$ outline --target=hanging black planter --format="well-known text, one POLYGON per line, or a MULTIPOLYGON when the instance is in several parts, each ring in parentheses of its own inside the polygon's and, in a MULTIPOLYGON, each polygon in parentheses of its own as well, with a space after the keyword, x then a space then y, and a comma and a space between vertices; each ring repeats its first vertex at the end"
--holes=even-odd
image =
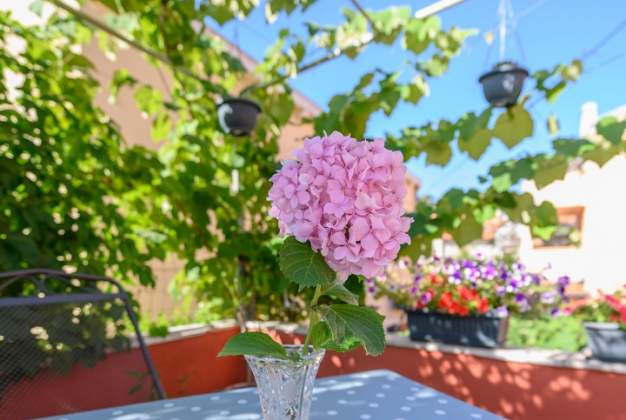
POLYGON ((242 98, 230 98, 225 100, 217 106, 217 111, 220 125, 225 132, 234 136, 245 136, 250 134, 255 128, 258 115, 261 111, 261 107, 256 102, 242 98))
POLYGON ((525 79, 529 74, 527 70, 512 62, 500 62, 494 66, 494 69, 482 75, 478 80, 482 85, 485 98, 493 107, 506 107, 515 105, 522 89, 525 79))

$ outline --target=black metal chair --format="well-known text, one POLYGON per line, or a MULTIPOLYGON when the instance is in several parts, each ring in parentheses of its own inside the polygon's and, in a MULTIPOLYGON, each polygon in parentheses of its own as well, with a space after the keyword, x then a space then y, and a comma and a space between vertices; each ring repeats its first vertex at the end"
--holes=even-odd
POLYGON ((165 395, 144 340, 139 329, 129 296, 119 283, 108 277, 43 269, 34 269, 0 273, 0 417, 15 420, 87 410, 164 398, 165 395))

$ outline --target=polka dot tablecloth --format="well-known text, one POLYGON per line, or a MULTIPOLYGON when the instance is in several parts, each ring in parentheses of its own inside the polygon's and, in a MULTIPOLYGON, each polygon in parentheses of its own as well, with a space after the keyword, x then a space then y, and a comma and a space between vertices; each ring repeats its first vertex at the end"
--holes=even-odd
MULTIPOLYGON (((321 379, 317 380, 311 408, 311 419, 374 420, 427 420, 436 419, 473 420, 478 419, 489 420, 502 418, 405 378, 393 372, 385 370, 370 371, 321 379)), ((133 405, 48 418, 56 420, 250 420, 261 419, 258 397, 254 387, 223 392, 133 405)))

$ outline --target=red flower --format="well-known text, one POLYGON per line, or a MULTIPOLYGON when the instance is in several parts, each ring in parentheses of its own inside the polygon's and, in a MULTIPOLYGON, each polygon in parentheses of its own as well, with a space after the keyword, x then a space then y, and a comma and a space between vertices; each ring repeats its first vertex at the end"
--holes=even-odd
POLYGON ((479 312, 481 313, 485 313, 489 311, 489 304, 487 299, 485 298, 479 300, 478 309, 479 312))
POLYGON ((455 312, 462 316, 466 316, 469 315, 469 308, 466 306, 462 305, 458 303, 454 303, 454 306, 455 312))
POLYGON ((443 282, 443 278, 437 274, 433 273, 430 273, 429 275, 429 279, 432 284, 435 285, 436 285, 443 282))
POLYGON ((470 301, 477 299, 478 295, 479 294, 475 291, 477 290, 472 290, 466 287, 462 286, 459 288, 459 292, 461 299, 465 300, 470 301))
POLYGON ((438 303, 438 307, 445 310, 449 312, 449 310, 453 304, 453 301, 452 296, 450 292, 443 292, 438 303))

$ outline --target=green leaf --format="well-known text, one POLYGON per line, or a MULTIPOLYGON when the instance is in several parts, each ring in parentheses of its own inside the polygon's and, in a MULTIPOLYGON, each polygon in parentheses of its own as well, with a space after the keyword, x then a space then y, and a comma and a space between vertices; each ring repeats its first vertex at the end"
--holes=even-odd
POLYGON ((567 85, 565 81, 561 81, 554 86, 552 88, 546 89, 546 98, 550 103, 554 103, 559 96, 563 92, 567 85))
POLYGON ((601 167, 618 154, 623 152, 622 148, 616 145, 612 145, 609 147, 604 147, 604 145, 596 144, 594 148, 586 151, 583 154, 583 158, 589 160, 593 161, 601 167))
POLYGON ((339 352, 346 352, 354 349, 360 345, 360 341, 352 335, 347 335, 340 341, 334 341, 330 328, 326 322, 320 321, 314 325, 310 333, 310 342, 315 349, 324 348, 324 349, 339 352))
POLYGON ((115 71, 111 80, 110 85, 110 93, 112 98, 116 97, 122 87, 127 86, 133 86, 137 83, 136 79, 132 77, 126 68, 122 68, 115 71))
POLYGON ((507 172, 493 177, 492 184, 493 188, 498 192, 502 192, 506 191, 511 187, 513 183, 511 178, 511 174, 507 172))
POLYGON ((220 357, 226 356, 249 355, 263 357, 267 356, 271 357, 284 358, 288 357, 286 352, 282 345, 273 340, 269 335, 259 332, 244 332, 230 338, 224 346, 222 350, 218 355, 220 357))
POLYGON ((492 136, 492 132, 488 129, 481 128, 474 133, 474 135, 467 140, 463 139, 459 139, 458 145, 460 150, 467 152, 472 159, 477 160, 482 156, 490 144, 492 136))
POLYGON ((334 341, 340 343, 344 341, 347 337, 353 337, 358 340, 363 346, 368 354, 373 355, 379 355, 384 351, 385 341, 385 336, 382 322, 384 318, 372 309, 355 305, 343 304, 335 304, 333 305, 321 305, 317 309, 322 319, 328 324, 334 341))
POLYGON ((402 96, 404 100, 413 104, 417 104, 423 96, 427 96, 430 92, 429 87, 424 78, 420 74, 413 79, 411 83, 403 87, 402 92, 402 96))
POLYGON ((324 348, 326 344, 332 340, 332 336, 328 324, 323 321, 321 321, 314 324, 309 332, 310 343, 315 349, 324 348))
POLYGON ((473 113, 466 114, 459 120, 459 133, 458 146, 460 150, 468 153, 472 159, 477 160, 481 157, 491 142, 492 134, 490 129, 488 129, 488 125, 493 109, 489 107, 478 116, 473 113))
POLYGON ((554 232, 558 223, 556 210, 552 204, 544 200, 540 205, 535 207, 532 211, 531 220, 532 228, 531 230, 533 235, 539 237, 544 240, 548 240, 554 232))
POLYGON ((500 139, 507 146, 511 148, 518 144, 522 139, 532 136, 533 132, 533 121, 529 113, 519 104, 508 109, 500 115, 496 121, 493 131, 493 134, 500 139))
POLYGON ((279 262, 280 268, 283 273, 290 281, 299 285, 300 289, 307 287, 312 287, 330 283, 334 281, 336 274, 327 264, 321 254, 313 251, 308 243, 302 243, 298 241, 293 237, 287 237, 280 250, 279 257, 279 262))
POLYGON ((622 121, 618 121, 615 117, 609 116, 601 119, 596 125, 597 132, 607 140, 613 144, 618 144, 621 142, 624 135, 624 131, 626 130, 626 119, 622 121))
POLYGON ((421 69, 426 72, 427 75, 431 77, 438 77, 444 74, 448 68, 449 59, 445 56, 438 54, 432 56, 429 60, 421 64, 421 69))
POLYGON ((568 65, 563 66, 561 73, 561 77, 565 80, 571 81, 575 81, 579 78, 583 71, 583 65, 581 61, 577 59, 575 59, 568 65))
POLYGON ((33 265, 37 260, 39 256, 39 251, 37 245, 31 237, 27 236, 17 233, 9 233, 7 240, 9 246, 17 250, 23 260, 24 260, 33 265))
POLYGON ((437 16, 431 16, 424 20, 420 19, 414 19, 410 21, 406 27, 403 43, 405 48, 416 54, 422 53, 429 45, 439 32, 441 27, 441 19, 437 16))
POLYGON ((412 237, 411 236, 411 241, 409 244, 405 244, 401 249, 399 253, 400 256, 406 256, 410 258, 415 262, 422 255, 426 256, 431 254, 432 250, 432 237, 428 236, 417 235, 412 237))
POLYGON ((560 156, 556 156, 555 158, 540 162, 535 171, 534 180, 538 189, 541 189, 557 180, 563 179, 567 173, 568 163, 564 157, 560 156))
POLYGON ((460 247, 464 246, 477 239, 481 238, 483 230, 482 224, 478 222, 473 215, 466 214, 464 219, 463 219, 458 227, 451 232, 452 235, 455 241, 460 247))
POLYGON ((355 305, 358 305, 358 297, 352 293, 341 283, 335 283, 323 291, 323 294, 339 299, 344 302, 355 305))
POLYGON ((171 121, 167 113, 161 111, 154 120, 152 124, 151 134, 152 140, 156 141, 165 140, 171 129, 172 125, 171 121))
POLYGON ((452 154, 452 150, 450 146, 447 142, 434 140, 435 141, 431 141, 425 145, 424 150, 427 153, 426 162, 429 165, 433 165, 444 166, 448 163, 450 159, 452 154))
POLYGON ((548 129, 549 134, 554 135, 558 133, 560 129, 560 126, 559 122, 557 118, 554 114, 550 114, 546 123, 547 131, 548 129))

